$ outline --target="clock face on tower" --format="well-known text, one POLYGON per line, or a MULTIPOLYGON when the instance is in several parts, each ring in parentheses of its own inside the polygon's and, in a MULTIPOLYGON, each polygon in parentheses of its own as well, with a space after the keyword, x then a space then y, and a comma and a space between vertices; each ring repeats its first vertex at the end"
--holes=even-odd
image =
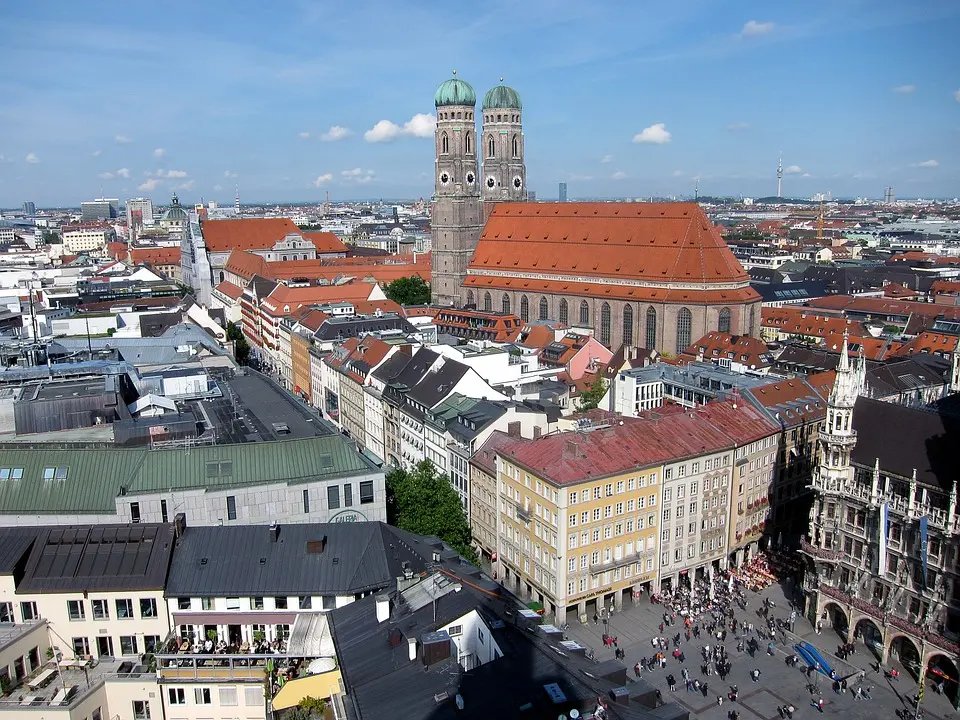
POLYGON ((465 182, 469 185, 473 185, 475 181, 475 177, 474 173, 470 172, 468 172, 465 177, 465 182))
POLYGON ((522 179, 518 176, 516 176, 513 180, 513 184, 516 189, 520 189, 522 186, 522 179))
POLYGON ((440 185, 447 185, 450 180, 450 175, 446 172, 442 172, 439 177, 440 185))
POLYGON ((490 176, 486 179, 486 183, 487 187, 493 189, 496 185, 496 181, 494 177, 490 176))

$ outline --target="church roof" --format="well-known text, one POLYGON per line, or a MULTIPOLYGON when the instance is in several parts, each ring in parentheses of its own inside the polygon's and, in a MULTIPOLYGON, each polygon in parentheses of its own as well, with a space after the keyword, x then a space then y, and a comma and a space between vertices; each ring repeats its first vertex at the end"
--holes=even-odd
POLYGON ((519 94, 514 88, 501 84, 490 89, 485 95, 482 106, 483 110, 492 109, 522 109, 522 102, 519 94))
POLYGON ((659 302, 712 303, 759 301, 759 295, 749 285, 749 277, 701 209, 696 203, 498 203, 488 219, 468 269, 466 286, 659 302))
POLYGON ((468 106, 472 107, 476 105, 476 93, 470 84, 457 77, 453 77, 446 80, 439 86, 435 94, 435 107, 448 106, 468 106))
POLYGON ((248 218, 244 219, 210 220, 203 223, 202 232, 208 250, 212 252, 221 252, 233 250, 259 250, 271 248, 289 233, 300 233, 300 228, 287 218, 248 218))

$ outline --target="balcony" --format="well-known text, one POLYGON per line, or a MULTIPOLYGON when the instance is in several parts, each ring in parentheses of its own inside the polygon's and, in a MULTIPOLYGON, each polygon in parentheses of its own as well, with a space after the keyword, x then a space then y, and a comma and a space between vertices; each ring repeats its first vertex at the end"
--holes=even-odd
POLYGON ((835 446, 852 448, 856 443, 857 439, 857 435, 856 431, 850 431, 848 435, 847 433, 841 435, 824 432, 820 432, 819 437, 820 441, 826 444, 835 446))
POLYGON ((808 542, 804 539, 801 539, 800 548, 802 552, 816 559, 834 562, 838 562, 842 556, 842 552, 838 550, 833 550, 816 546, 808 542))

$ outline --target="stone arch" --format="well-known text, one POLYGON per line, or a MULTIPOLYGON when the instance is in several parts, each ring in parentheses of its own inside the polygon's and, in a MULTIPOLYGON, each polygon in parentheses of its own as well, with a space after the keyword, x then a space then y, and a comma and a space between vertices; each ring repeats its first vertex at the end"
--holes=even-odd
POLYGON ((520 301, 520 318, 523 323, 529 322, 529 301, 526 295, 522 295, 520 301))
POLYGON ((488 146, 487 157, 491 158, 495 158, 495 142, 494 138, 491 134, 488 138, 488 146))
POLYGON ((611 344, 611 308, 609 303, 605 302, 601 305, 600 324, 599 341, 603 344, 609 347, 611 344))
POLYGON ((444 132, 441 136, 441 153, 446 155, 449 151, 449 142, 448 135, 444 132))
POLYGON ((718 331, 721 332, 727 333, 731 332, 731 310, 727 307, 723 307, 718 314, 718 331))
POLYGON ((915 677, 919 677, 920 663, 920 650, 914 640, 904 633, 891 633, 887 651, 887 657, 890 658, 894 655, 898 658, 901 664, 915 677))
POLYGON ((632 346, 634 339, 634 317, 632 305, 627 304, 623 306, 622 319, 622 343, 628 346, 632 346))
POLYGON ((492 297, 490 292, 485 292, 483 298, 483 310, 488 312, 492 311, 492 297))
POLYGON ((538 305, 538 319, 542 321, 548 319, 549 312, 548 307, 548 302, 546 296, 541 296, 538 305))
POLYGON ((501 300, 501 312, 508 315, 511 311, 511 303, 510 298, 508 294, 504 293, 501 300))
POLYGON ((834 628, 837 633, 846 641, 849 631, 849 617, 845 609, 835 602, 827 602, 823 607, 820 618, 826 626, 834 628))
POLYGON ((579 306, 579 314, 578 321, 580 326, 587 327, 591 327, 592 323, 590 319, 590 311, 589 306, 586 300, 582 300, 579 306))
POLYGON ((465 152, 468 154, 472 153, 472 136, 469 131, 465 133, 465 152))
POLYGON ((676 322, 676 344, 675 351, 678 356, 682 352, 692 343, 692 327, 693 319, 691 311, 686 307, 681 307, 678 312, 676 322))
POLYGON ((926 677, 932 684, 936 685, 943 680, 943 690, 955 709, 960 701, 960 667, 958 667, 957 660, 941 651, 937 650, 929 651, 924 660, 927 670, 926 677))
POLYGON ((649 306, 646 311, 645 328, 645 343, 644 347, 648 350, 652 350, 656 348, 657 325, 657 311, 653 306, 649 306))
POLYGON ((568 325, 569 320, 568 309, 568 303, 565 298, 561 298, 559 305, 559 315, 558 319, 560 323, 564 325, 568 325))
POLYGON ((885 650, 883 630, 875 619, 866 615, 860 615, 852 627, 852 635, 849 640, 854 643, 860 640, 876 656, 881 659, 885 650))
POLYGON ((512 153, 514 158, 519 157, 519 147, 518 136, 514 135, 512 139, 512 153))
POLYGON ((475 302, 474 294, 472 290, 467 290, 466 303, 469 306, 473 306, 475 302))

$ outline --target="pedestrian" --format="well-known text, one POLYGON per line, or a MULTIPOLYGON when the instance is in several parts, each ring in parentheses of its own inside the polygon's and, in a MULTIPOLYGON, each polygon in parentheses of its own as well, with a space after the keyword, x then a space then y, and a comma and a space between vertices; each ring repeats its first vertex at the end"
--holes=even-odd
POLYGON ((718 706, 722 706, 723 700, 722 696, 718 695, 717 698, 717 704, 718 706))
POLYGON ((596 625, 597 625, 599 620, 599 617, 596 612, 595 612, 593 616, 593 620, 595 624, 596 625))
POLYGON ((674 675, 670 674, 666 678, 669 688, 671 692, 675 692, 676 686, 674 675))
POLYGON ((641 671, 640 664, 639 662, 635 664, 634 668, 635 676, 638 678, 642 677, 641 676, 641 671))

